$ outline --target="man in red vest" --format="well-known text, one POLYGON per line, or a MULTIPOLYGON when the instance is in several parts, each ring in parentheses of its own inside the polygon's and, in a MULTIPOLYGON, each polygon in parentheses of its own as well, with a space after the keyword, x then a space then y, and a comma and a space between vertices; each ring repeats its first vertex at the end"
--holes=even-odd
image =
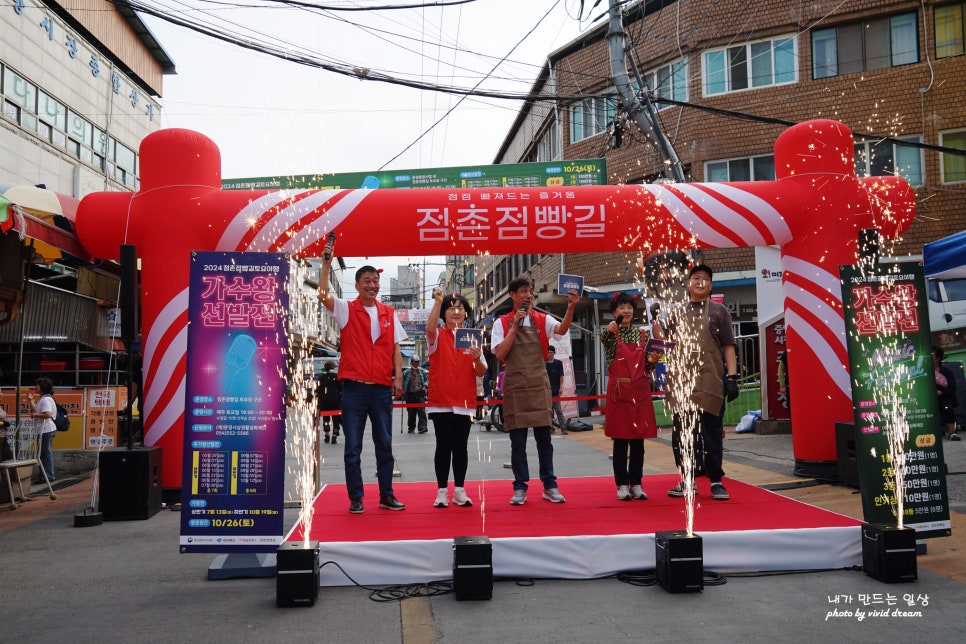
POLYGON ((531 279, 519 276, 511 281, 508 289, 513 305, 512 311, 495 321, 491 333, 491 345, 496 356, 506 367, 503 395, 503 409, 504 423, 511 440, 511 468, 514 475, 512 505, 525 504, 529 478, 526 448, 528 428, 532 427, 539 461, 540 478, 544 488, 543 499, 556 503, 564 503, 565 499, 558 489, 556 476, 553 471, 553 448, 551 442, 551 389, 545 365, 551 335, 558 339, 567 334, 580 295, 572 289, 568 294, 566 315, 559 323, 551 316, 532 310, 534 295, 531 279))
POLYGON ((372 426, 372 438, 375 449, 380 498, 378 507, 390 510, 405 510, 405 505, 394 496, 392 485, 394 465, 391 422, 392 401, 402 394, 402 358, 399 343, 408 337, 393 309, 377 300, 379 289, 379 271, 370 265, 357 269, 355 287, 358 293, 357 300, 346 301, 329 294, 328 278, 331 266, 333 241, 329 241, 324 251, 319 282, 319 298, 340 326, 341 354, 338 378, 343 384, 341 409, 344 440, 344 461, 350 513, 359 514, 363 512, 363 481, 361 471, 362 443, 367 417, 372 426))

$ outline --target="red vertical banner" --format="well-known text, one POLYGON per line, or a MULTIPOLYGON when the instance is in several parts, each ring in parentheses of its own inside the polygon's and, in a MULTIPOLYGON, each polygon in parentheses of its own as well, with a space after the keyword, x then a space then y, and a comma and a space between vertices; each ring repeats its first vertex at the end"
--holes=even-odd
POLYGON ((781 319, 765 328, 765 360, 762 366, 762 378, 767 384, 767 405, 769 418, 781 420, 790 419, 790 408, 787 364, 784 370, 784 383, 779 376, 779 366, 786 349, 784 320, 781 319))

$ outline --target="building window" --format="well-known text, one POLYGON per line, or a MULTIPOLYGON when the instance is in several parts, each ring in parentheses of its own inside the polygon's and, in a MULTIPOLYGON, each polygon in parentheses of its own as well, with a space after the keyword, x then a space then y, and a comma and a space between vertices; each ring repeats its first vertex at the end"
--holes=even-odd
POLYGON ((553 122, 544 131, 525 159, 526 162, 547 162, 556 160, 558 158, 556 140, 557 142, 556 131, 553 122))
POLYGON ((936 58, 942 58, 964 54, 964 26, 963 15, 964 3, 953 4, 935 7, 934 17, 935 53, 936 58))
POLYGON ((132 189, 137 189, 137 155, 135 151, 117 142, 105 132, 95 127, 92 122, 70 109, 66 105, 22 77, 3 64, 0 79, 2 83, 2 116, 19 125, 45 141, 65 150, 86 164, 90 165, 132 189))
POLYGON ((607 131, 609 125, 614 119, 616 112, 616 103, 614 97, 596 97, 583 100, 570 107, 571 125, 571 144, 607 131))
POLYGON ((705 166, 705 180, 709 182, 766 181, 771 181, 775 179, 774 157, 770 155, 740 158, 707 162, 705 166))
POLYGON ((913 12, 878 18, 872 20, 812 31, 812 76, 817 79, 899 66, 919 62, 917 14, 913 12))
MULTIPOLYGON (((966 182, 966 154, 960 154, 942 153, 941 158, 941 167, 942 183, 946 184, 966 182)), ((940 146, 966 151, 966 129, 960 129, 940 133, 940 146)))
POLYGON ((754 42, 711 51, 705 53, 703 66, 705 95, 713 95, 777 85, 793 83, 797 81, 797 44, 794 37, 783 37, 770 40, 754 42))
MULTIPOLYGON (((906 179, 911 186, 923 186, 923 170, 924 164, 922 151, 919 147, 879 140, 855 144, 855 158, 856 172, 858 176, 881 176, 896 175, 906 179)), ((920 136, 912 136, 901 139, 919 144, 922 140, 920 136)))
POLYGON ((671 99, 677 101, 688 101, 688 73, 687 62, 684 58, 645 73, 645 80, 649 89, 657 99, 671 99))
POLYGON ((21 127, 36 132, 38 127, 37 118, 37 87, 8 68, 4 68, 3 79, 4 113, 9 119, 18 123, 21 127))

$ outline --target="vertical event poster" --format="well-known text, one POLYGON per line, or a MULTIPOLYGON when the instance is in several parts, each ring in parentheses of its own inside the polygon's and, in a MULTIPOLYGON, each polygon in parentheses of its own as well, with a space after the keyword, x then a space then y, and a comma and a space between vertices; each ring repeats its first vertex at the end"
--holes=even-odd
POLYGON ((282 541, 284 481, 287 352, 288 256, 270 253, 193 252, 190 271, 189 312, 180 552, 273 552, 282 541))
POLYGON ((951 527, 943 457, 942 430, 931 350, 924 276, 921 264, 916 261, 876 266, 865 273, 856 266, 840 266, 856 433, 856 450, 864 518, 869 522, 896 524, 893 511, 897 494, 885 426, 893 404, 904 406, 900 411, 908 424, 909 435, 905 444, 906 463, 903 517, 904 526, 916 529, 919 538, 949 535, 951 527), (897 365, 901 365, 908 382, 894 383, 897 365), (902 384, 902 399, 888 391, 902 384))
POLYGON ((764 327, 765 334, 764 361, 762 368, 762 378, 767 380, 767 406, 769 419, 790 419, 790 397, 791 387, 787 381, 788 375, 786 368, 785 373, 785 391, 781 392, 781 385, 778 368, 781 357, 786 352, 786 339, 784 317, 775 322, 764 327))

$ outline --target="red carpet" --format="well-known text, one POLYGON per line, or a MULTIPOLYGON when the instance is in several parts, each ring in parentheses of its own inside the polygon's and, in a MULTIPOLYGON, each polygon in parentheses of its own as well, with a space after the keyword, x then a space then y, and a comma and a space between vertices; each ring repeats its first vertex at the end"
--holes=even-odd
MULTIPOLYGON (((407 583, 449 578, 452 570, 452 539, 457 536, 488 536, 494 546, 494 575, 579 578, 604 576, 621 570, 654 567, 654 532, 685 529, 684 500, 667 497, 666 490, 677 484, 677 475, 646 475, 643 487, 650 497, 647 501, 618 501, 611 477, 560 479, 559 485, 568 502, 558 505, 542 500, 540 481, 531 482, 526 505, 509 506, 512 487, 510 480, 468 482, 466 488, 474 507, 432 508, 436 493, 435 482, 394 483, 395 495, 408 506, 404 512, 379 509, 376 485, 366 485, 365 514, 349 515, 345 485, 327 485, 315 499, 310 539, 321 543, 322 561, 335 560, 359 583, 407 583), (544 548, 550 539, 555 547, 544 548)), ((727 478, 731 501, 712 501, 706 479, 698 479, 694 531, 704 539, 705 569, 725 571, 837 568, 861 563, 860 522, 727 478)), ((331 566, 323 567, 323 586, 350 583, 331 566)), ((301 526, 296 526, 286 540, 303 540, 301 526)))

